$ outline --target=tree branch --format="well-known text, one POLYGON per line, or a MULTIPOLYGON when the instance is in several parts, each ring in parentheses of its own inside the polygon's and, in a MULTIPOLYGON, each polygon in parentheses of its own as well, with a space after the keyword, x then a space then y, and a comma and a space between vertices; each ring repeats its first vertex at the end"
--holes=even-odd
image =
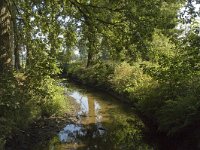
POLYGON ((91 7, 97 9, 104 9, 114 12, 120 12, 120 11, 125 9, 125 7, 118 8, 114 9, 107 7, 103 6, 99 6, 90 4, 84 4, 77 1, 76 2, 80 5, 81 5, 85 7, 91 7))

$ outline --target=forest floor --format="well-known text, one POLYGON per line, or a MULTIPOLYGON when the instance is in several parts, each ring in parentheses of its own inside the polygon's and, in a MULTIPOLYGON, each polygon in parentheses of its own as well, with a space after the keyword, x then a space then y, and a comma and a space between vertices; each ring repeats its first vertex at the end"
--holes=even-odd
POLYGON ((79 105, 74 99, 70 97, 68 98, 70 105, 70 107, 63 116, 52 116, 48 118, 41 118, 32 123, 27 129, 23 130, 19 130, 12 135, 9 136, 6 143, 5 148, 7 150, 14 150, 12 149, 18 150, 37 149, 45 149, 48 144, 50 140, 57 136, 58 136, 59 131, 61 131, 66 125, 77 122, 77 114, 80 109, 79 105), (39 147, 35 147, 35 145, 37 146, 39 147))

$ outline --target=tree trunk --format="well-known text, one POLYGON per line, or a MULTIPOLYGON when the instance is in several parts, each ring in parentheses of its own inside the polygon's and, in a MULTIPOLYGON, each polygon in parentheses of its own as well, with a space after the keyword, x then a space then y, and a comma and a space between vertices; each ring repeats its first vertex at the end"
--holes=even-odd
POLYGON ((16 43, 14 52, 15 56, 15 68, 16 70, 20 70, 21 69, 20 62, 19 48, 18 44, 16 43))
POLYGON ((14 46, 13 38, 14 40, 12 29, 11 13, 10 13, 8 4, 7 4, 6 0, 0 0, 0 74, 7 73, 5 72, 10 72, 12 69, 13 51, 13 44, 14 46))
POLYGON ((88 51, 88 54, 86 67, 88 68, 92 63, 92 56, 93 58, 91 51, 88 51))
POLYGON ((17 11, 15 7, 14 6, 13 4, 12 11, 12 20, 13 24, 14 38, 14 67, 17 71, 18 70, 21 68, 20 63, 20 57, 19 53, 20 49, 19 43, 20 45, 19 40, 19 25, 14 17, 18 16, 17 15, 17 11))

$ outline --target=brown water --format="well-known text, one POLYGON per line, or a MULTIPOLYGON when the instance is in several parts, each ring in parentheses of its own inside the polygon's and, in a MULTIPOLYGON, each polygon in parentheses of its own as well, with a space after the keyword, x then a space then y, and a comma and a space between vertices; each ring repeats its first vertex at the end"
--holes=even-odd
POLYGON ((142 122, 138 118, 130 107, 122 103, 120 103, 115 99, 109 95, 92 90, 88 90, 72 85, 68 86, 67 92, 69 96, 73 97, 76 102, 80 105, 80 111, 76 115, 77 123, 73 124, 67 124, 65 128, 62 129, 54 139, 50 142, 49 147, 50 150, 142 150, 153 149, 146 144, 143 140, 142 132, 143 126, 142 122))

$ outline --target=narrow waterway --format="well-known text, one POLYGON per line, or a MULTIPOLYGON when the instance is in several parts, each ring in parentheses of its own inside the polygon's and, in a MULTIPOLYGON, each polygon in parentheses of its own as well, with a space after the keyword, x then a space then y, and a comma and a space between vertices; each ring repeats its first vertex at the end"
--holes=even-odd
POLYGON ((94 149, 101 150, 142 150, 153 149, 143 141, 142 131, 143 125, 140 119, 134 114, 132 109, 128 106, 122 103, 110 96, 104 93, 94 91, 82 88, 73 84, 69 84, 66 90, 67 94, 73 98, 80 106, 80 110, 77 112, 76 116, 77 120, 76 123, 67 124, 58 134, 56 140, 53 138, 54 142, 50 142, 49 149, 54 150, 96 150, 94 149))
POLYGON ((65 88, 65 94, 68 100, 70 96, 77 106, 77 110, 67 119, 73 118, 69 121, 61 128, 55 129, 55 125, 57 126, 56 118, 49 122, 41 122, 36 128, 34 124, 34 126, 29 128, 28 131, 22 133, 11 138, 6 145, 6 150, 152 150, 153 148, 147 144, 144 140, 143 133, 144 126, 142 122, 134 113, 133 109, 126 104, 120 102, 108 94, 91 89, 86 88, 70 83, 63 82, 61 85, 65 88))

